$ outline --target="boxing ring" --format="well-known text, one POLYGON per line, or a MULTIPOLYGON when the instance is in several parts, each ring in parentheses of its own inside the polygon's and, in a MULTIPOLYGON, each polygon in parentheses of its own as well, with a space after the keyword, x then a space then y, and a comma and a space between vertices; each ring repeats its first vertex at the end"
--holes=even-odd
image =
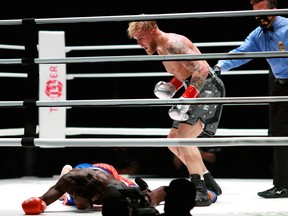
MULTIPOLYGON (((185 139, 152 138, 156 136, 165 137, 170 129, 162 128, 94 128, 66 127, 65 123, 66 117, 66 109, 81 107, 93 108, 118 107, 154 107, 171 106, 177 104, 210 104, 221 103, 225 105, 265 105, 276 102, 288 102, 288 97, 244 97, 206 98, 161 100, 159 99, 137 99, 67 100, 60 97, 41 100, 38 97, 39 90, 38 85, 41 81, 38 75, 40 66, 48 67, 58 65, 63 68, 67 64, 76 63, 129 62, 152 61, 192 60, 258 58, 274 58, 288 56, 287 51, 275 52, 247 53, 235 54, 217 53, 194 55, 144 56, 139 55, 121 56, 73 57, 66 57, 62 55, 55 57, 39 57, 37 52, 41 50, 37 40, 38 36, 35 26, 56 23, 100 22, 144 20, 202 18, 267 15, 276 15, 287 14, 288 10, 280 10, 198 13, 145 15, 141 16, 106 16, 101 17, 41 19, 7 20, 0 20, 0 25, 24 25, 24 31, 30 31, 23 46, 0 45, 1 49, 17 49, 25 51, 25 58, 0 59, 0 65, 13 64, 22 64, 27 73, 0 73, 1 77, 9 77, 26 78, 29 89, 23 101, 0 101, 0 108, 24 109, 26 116, 23 128, 10 128, 0 130, 0 143, 0 147, 47 148, 78 147, 113 147, 117 146, 132 147, 165 147, 170 145, 185 146, 195 145, 201 147, 219 146, 223 147, 232 146, 265 146, 288 145, 288 137, 267 137, 267 129, 235 129, 219 128, 215 138, 185 139), (44 126, 38 123, 38 108, 51 109, 51 107, 61 110, 60 116, 64 117, 60 123, 60 135, 46 134, 42 137, 44 126), (66 138, 66 136, 80 135, 104 135, 108 138, 66 138), (109 135, 144 136, 140 138, 110 138, 109 135)), ((267 188, 271 186, 272 179, 221 179, 216 179, 224 193, 218 197, 217 202, 208 207, 195 207, 191 212, 193 216, 232 215, 288 215, 287 199, 264 199, 257 196, 257 192, 267 188)), ((23 200, 31 196, 39 196, 57 181, 58 176, 56 175, 51 178, 41 178, 29 176, 15 179, 0 179, 0 191, 4 194, 0 199, 1 204, 0 215, 23 215, 21 204, 23 200)), ((170 76, 163 72, 149 73, 79 74, 67 74, 61 78, 68 80, 79 78, 130 77, 170 76)), ((96 207, 86 212, 77 211, 74 207, 64 206, 57 201, 48 207, 44 215, 85 215, 90 214, 101 215, 101 209, 96 207)), ((113 46, 65 47, 65 51, 92 49, 138 49, 138 46, 113 46)), ((172 179, 166 178, 144 178, 151 189, 163 185, 168 185, 172 179)), ((194 43, 199 46, 238 46, 241 42, 231 43, 194 43)), ((238 75, 254 73, 268 74, 268 71, 239 71, 238 75)), ((163 213, 163 203, 156 208, 163 213)), ((234 71, 223 75, 234 75, 238 73, 234 71)), ((65 94, 65 82, 62 90, 65 94)), ((41 112, 39 118, 41 122, 41 112)))

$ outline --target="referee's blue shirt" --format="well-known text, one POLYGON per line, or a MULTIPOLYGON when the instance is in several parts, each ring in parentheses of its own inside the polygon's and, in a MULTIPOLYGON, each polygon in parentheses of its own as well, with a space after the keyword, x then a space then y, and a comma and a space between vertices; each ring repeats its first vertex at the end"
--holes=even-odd
MULTIPOLYGON (((251 32, 245 40, 242 45, 230 51, 229 53, 249 52, 270 51, 288 51, 288 18, 283 17, 281 16, 277 16, 273 24, 274 31, 268 31, 264 32, 260 26, 251 32)), ((288 58, 266 58, 272 70, 275 77, 279 79, 288 79, 288 58)), ((242 65, 252 60, 253 59, 234 59, 236 60, 230 59, 232 60, 219 60, 217 65, 221 67, 221 71, 227 71, 231 69, 242 65)))

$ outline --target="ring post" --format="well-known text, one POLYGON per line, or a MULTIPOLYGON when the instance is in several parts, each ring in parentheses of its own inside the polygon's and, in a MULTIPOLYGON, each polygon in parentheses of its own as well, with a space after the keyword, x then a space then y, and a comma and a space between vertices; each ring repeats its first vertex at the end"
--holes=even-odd
MULTIPOLYGON (((49 101, 66 100, 66 64, 39 64, 40 81, 39 84, 39 99, 42 101, 49 101)), ((66 107, 39 107, 39 138, 65 138, 66 118, 66 107)), ((65 35, 63 31, 39 31, 39 58, 65 58, 66 54, 65 49, 65 35)))

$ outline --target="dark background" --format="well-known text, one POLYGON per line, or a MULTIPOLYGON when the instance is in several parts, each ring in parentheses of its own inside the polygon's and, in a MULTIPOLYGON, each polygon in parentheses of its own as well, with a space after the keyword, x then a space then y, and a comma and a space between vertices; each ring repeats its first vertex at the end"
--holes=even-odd
MULTIPOLYGON (((42 148, 0 147, 0 162, 2 166, 1 178, 12 178, 33 175, 43 177, 59 174, 63 165, 68 163, 74 165, 84 162, 107 162, 112 164, 117 168, 122 168, 131 163, 138 161, 140 165, 139 174, 144 175, 172 177, 183 173, 173 169, 171 162, 172 155, 166 147, 134 147, 121 154, 113 148, 85 147, 40 149, 42 148)), ((159 2, 156 7, 155 1, 80 1, 76 3, 55 1, 39 2, 37 4, 8 2, 1 8, 0 19, 45 18, 76 17, 148 14, 251 10, 249 0, 218 1, 213 3, 209 1, 188 1, 180 0, 170 3, 159 2)), ((121 107, 99 108, 74 108, 67 110, 67 127, 120 127, 143 128, 169 128, 172 122, 167 114, 169 107, 121 107)), ((183 34, 196 43, 201 42, 241 41, 255 28, 256 24, 253 17, 224 18, 159 20, 158 25, 163 31, 183 34)), ((67 100, 96 99, 126 99, 155 98, 153 91, 154 85, 163 78, 154 77, 150 78, 124 78, 76 79, 67 81, 67 100)), ((221 147, 221 152, 214 164, 206 164, 213 172, 214 177, 225 178, 272 178, 272 147, 221 147)), ((39 30, 60 30, 65 32, 67 46, 123 45, 136 43, 128 38, 126 33, 127 21, 114 22, 38 25, 39 30)), ((268 115, 268 105, 235 106, 225 105, 219 128, 267 129, 269 124, 268 115)), ((163 65, 159 62, 145 62, 103 63, 83 63, 67 64, 67 73, 76 73, 157 72, 165 71, 163 65)), ((265 96, 269 94, 269 80, 268 75, 227 75, 222 77, 225 84, 228 97, 265 96)), ((26 86, 21 78, 12 78, 0 77, 0 100, 5 101, 23 100, 26 86)), ((24 121, 24 111, 20 109, 1 108, 0 117, 0 128, 14 128, 23 127, 24 121)), ((0 26, 0 44, 17 45, 23 45, 22 28, 18 26, 0 26)), ((115 55, 145 55, 144 50, 95 51, 77 51, 68 53, 67 57, 115 55)), ((254 70, 269 69, 264 59, 256 59, 237 69, 246 70, 254 70)), ((13 58, 21 58, 23 51, 3 49, 0 52, 0 59, 13 58)), ((22 65, 8 65, 2 64, 0 68, 1 72, 24 72, 22 65)), ((201 48, 202 53, 228 52, 232 47, 201 48)), ((279 8, 287 8, 288 3, 283 0, 279 2, 279 8)), ((209 60, 210 65, 214 65, 217 60, 209 60)), ((82 136, 83 138, 97 136, 82 136)))

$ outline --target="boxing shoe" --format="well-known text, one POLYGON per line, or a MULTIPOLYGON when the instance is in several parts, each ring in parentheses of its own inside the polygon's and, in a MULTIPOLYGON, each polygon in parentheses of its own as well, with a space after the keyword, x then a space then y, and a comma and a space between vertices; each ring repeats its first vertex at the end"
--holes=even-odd
POLYGON ((209 172, 207 173, 206 173, 203 175, 207 189, 212 191, 216 193, 217 197, 218 196, 222 194, 222 190, 221 188, 216 182, 210 172, 209 172))
POLYGON ((194 205, 200 207, 205 206, 210 206, 212 203, 208 194, 208 192, 206 188, 205 181, 201 179, 199 174, 193 174, 189 177, 191 177, 191 182, 194 183, 196 190, 196 197, 195 199, 196 205, 194 205))
POLYGON ((288 189, 284 188, 280 188, 275 186, 273 188, 260 192, 257 193, 258 196, 265 198, 287 198, 288 196, 288 189))

